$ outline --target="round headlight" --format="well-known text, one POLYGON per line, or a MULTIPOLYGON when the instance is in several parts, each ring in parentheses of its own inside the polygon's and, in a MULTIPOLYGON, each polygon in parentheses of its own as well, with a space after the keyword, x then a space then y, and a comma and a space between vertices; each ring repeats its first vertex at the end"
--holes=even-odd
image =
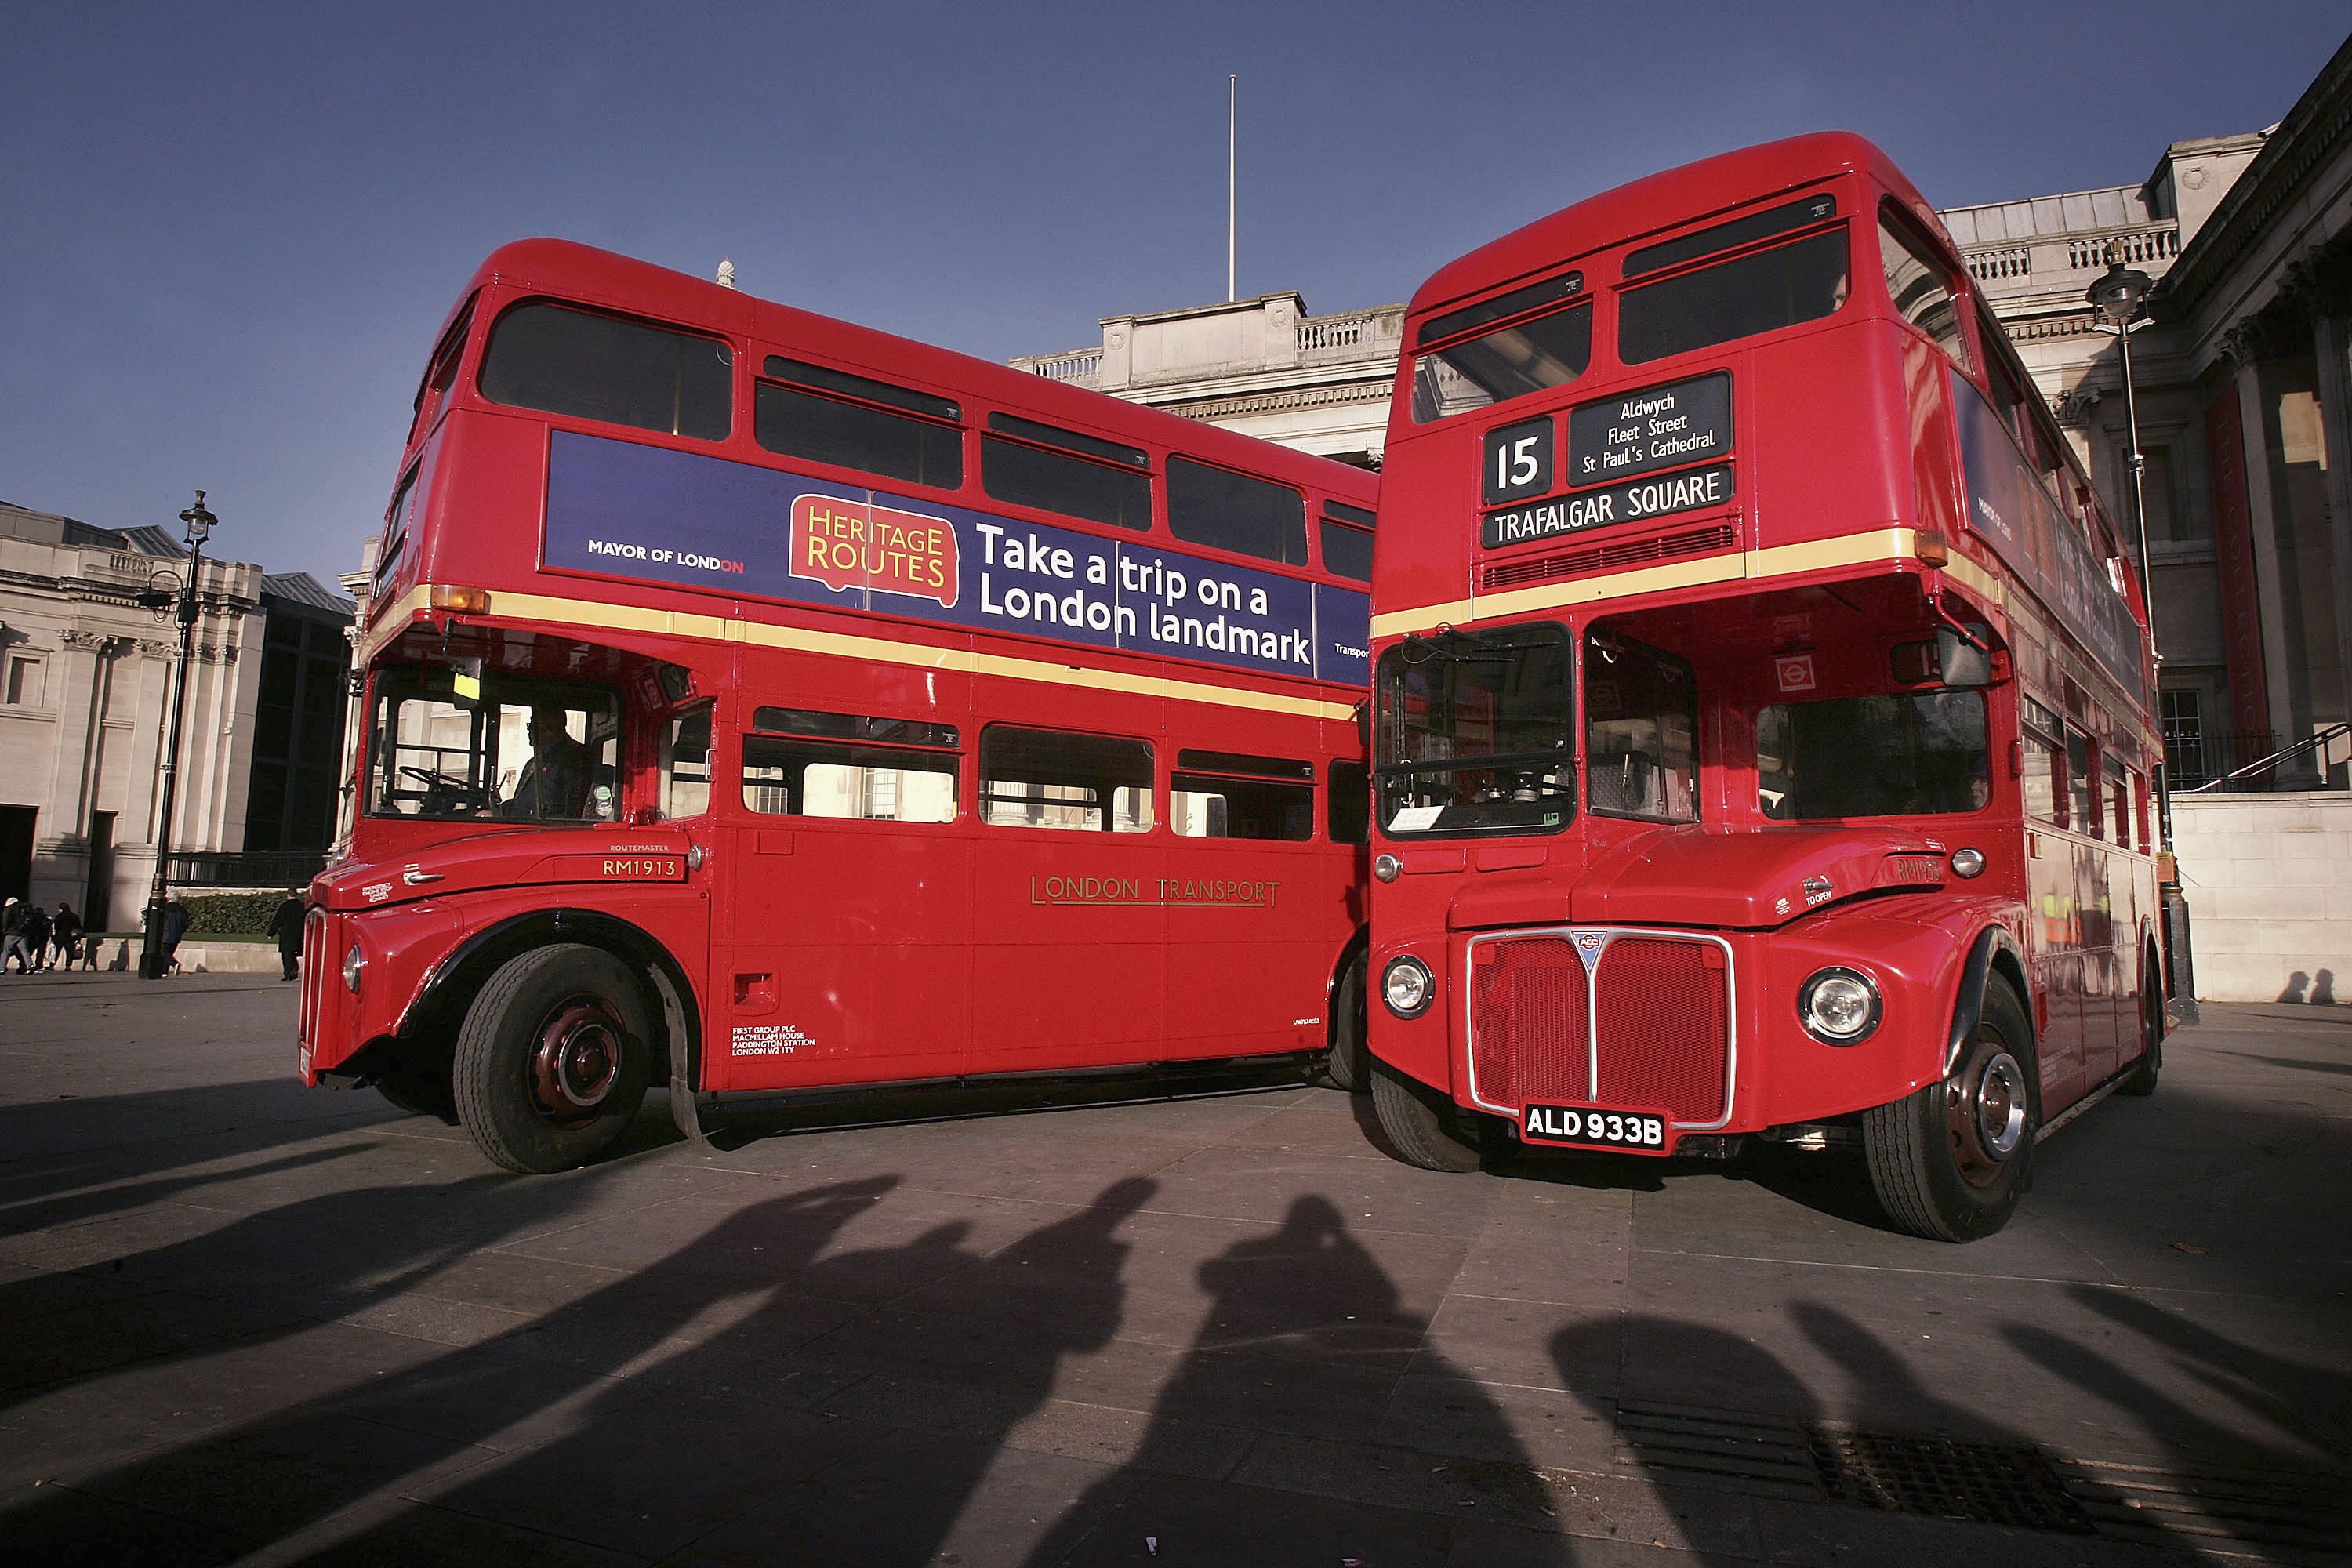
POLYGON ((342 977, 349 991, 355 995, 360 992, 363 972, 367 962, 360 946, 355 942, 351 947, 344 959, 341 969, 342 977))
POLYGON ((1384 883, 1392 882, 1401 875, 1401 861, 1392 854, 1383 852, 1375 858, 1372 863, 1373 873, 1377 879, 1384 883))
POLYGON ((1391 962, 1384 972, 1382 982, 1382 999, 1391 1012, 1401 1018, 1415 1018, 1427 1009, 1433 994, 1433 980, 1428 968, 1417 959, 1402 956, 1391 962))
POLYGON ((1800 996, 1800 1015, 1806 1029, 1817 1038, 1832 1045, 1850 1045, 1867 1037, 1879 1024, 1882 1009, 1879 991, 1869 976, 1854 969, 1830 966, 1817 972, 1806 981, 1800 996))
POLYGON ((1972 879, 1980 875, 1985 868, 1985 859, 1980 851, 1972 847, 1963 847, 1952 853, 1949 858, 1950 868, 1960 878, 1972 879))

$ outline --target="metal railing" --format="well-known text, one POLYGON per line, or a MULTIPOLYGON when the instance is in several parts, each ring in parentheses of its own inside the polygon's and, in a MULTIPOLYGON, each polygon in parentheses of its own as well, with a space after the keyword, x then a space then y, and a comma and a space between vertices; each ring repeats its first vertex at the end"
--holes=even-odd
POLYGON ((2335 723, 2293 743, 2282 746, 2276 731, 2205 733, 2167 731, 2165 752, 2175 794, 2330 788, 2330 774, 2343 759, 2335 754, 2340 742, 2352 756, 2352 723, 2335 723))
POLYGON ((284 888, 303 885, 325 868, 327 852, 323 848, 312 850, 233 852, 223 851, 175 853, 167 858, 167 883, 177 888, 284 888))

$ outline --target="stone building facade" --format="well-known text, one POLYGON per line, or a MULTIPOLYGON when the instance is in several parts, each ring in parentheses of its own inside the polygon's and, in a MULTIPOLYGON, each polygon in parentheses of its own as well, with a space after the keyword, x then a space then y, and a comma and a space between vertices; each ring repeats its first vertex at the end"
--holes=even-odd
MULTIPOLYGON (((0 892, 72 906, 94 930, 135 924, 154 870, 163 721, 179 647, 177 621, 140 603, 142 592, 179 589, 186 554, 164 529, 110 530, 0 502, 0 892)), ((315 599, 319 586, 303 574, 268 579, 257 564, 205 557, 197 574, 198 615, 187 694, 172 845, 174 855, 243 850, 251 805, 253 747, 274 598, 315 599)), ((340 692, 330 733, 341 720, 340 692)))

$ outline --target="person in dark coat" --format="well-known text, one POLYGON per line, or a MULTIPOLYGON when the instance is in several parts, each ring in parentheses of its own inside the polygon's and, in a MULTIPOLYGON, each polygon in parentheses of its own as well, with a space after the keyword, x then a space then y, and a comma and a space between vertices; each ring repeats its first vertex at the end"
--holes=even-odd
POLYGON ((37 972, 47 966, 47 949, 50 935, 50 923, 46 910, 38 904, 28 901, 25 907, 24 921, 21 935, 21 951, 29 963, 29 972, 37 972))
POLYGON ((285 899, 274 912, 266 931, 276 940, 281 959, 282 981, 293 981, 298 977, 305 913, 305 907, 299 889, 289 889, 285 899))
POLYGON ((57 953, 57 967, 69 972, 79 957, 82 923, 77 912, 65 900, 60 900, 51 922, 51 942, 57 953))
POLYGON ((13 957, 19 963, 20 973, 31 971, 32 965, 29 952, 25 944, 27 905, 22 900, 9 896, 0 907, 0 973, 5 973, 7 961, 13 957))
POLYGON ((160 933, 163 944, 164 973, 176 972, 178 964, 176 951, 189 926, 190 915, 185 906, 175 898, 167 896, 162 913, 160 933))

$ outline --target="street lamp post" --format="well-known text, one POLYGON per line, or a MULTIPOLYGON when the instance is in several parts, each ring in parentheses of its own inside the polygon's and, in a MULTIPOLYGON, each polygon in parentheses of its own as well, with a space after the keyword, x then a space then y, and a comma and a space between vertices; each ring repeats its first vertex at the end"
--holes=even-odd
POLYGON ((2162 870, 2159 879, 2165 922, 2168 965, 2173 984, 2167 989, 2194 1013, 2193 983, 2187 906, 2179 884, 2169 795, 2169 768, 2162 726, 2161 654, 2158 637, 2144 489, 2145 458, 2139 441, 2131 344, 2132 333, 2152 324, 2140 311, 2154 285, 2147 273, 2125 267, 2121 245, 2110 240, 2103 255, 2108 269, 2090 286, 2085 297, 2099 320, 2094 326, 2118 338, 2129 454, 2133 521, 2149 657, 2158 678, 2158 753, 2152 766, 2162 870))
POLYGON ((144 914, 140 973, 145 979, 160 979, 168 972, 169 961, 163 931, 167 889, 167 870, 176 794, 177 772, 188 672, 194 658, 194 631, 198 611, 197 584, 203 547, 217 520, 204 505, 205 491, 198 489, 194 504, 180 513, 191 552, 176 603, 181 631, 179 658, 167 710, 166 736, 159 770, 161 800, 155 843, 155 867, 144 914))

